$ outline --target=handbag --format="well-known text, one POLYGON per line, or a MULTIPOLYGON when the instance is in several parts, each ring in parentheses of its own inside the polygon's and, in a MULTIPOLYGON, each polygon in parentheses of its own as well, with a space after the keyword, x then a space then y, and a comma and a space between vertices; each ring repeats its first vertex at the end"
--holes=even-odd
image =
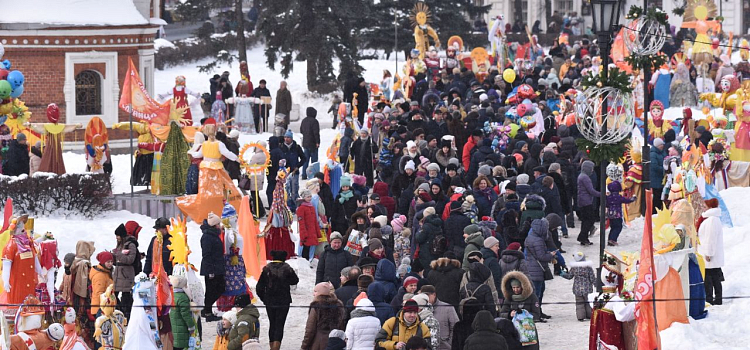
POLYGON ((251 184, 251 182, 249 176, 245 175, 241 175, 243 176, 239 179, 238 186, 239 188, 243 190, 250 190, 251 184))

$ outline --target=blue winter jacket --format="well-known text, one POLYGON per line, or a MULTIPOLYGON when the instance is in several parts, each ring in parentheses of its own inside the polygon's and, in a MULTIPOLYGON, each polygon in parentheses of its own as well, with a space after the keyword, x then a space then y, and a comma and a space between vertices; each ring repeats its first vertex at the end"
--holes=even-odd
POLYGON ((549 222, 545 219, 537 219, 531 222, 531 230, 525 241, 526 257, 527 265, 529 272, 530 279, 533 281, 544 281, 544 271, 543 266, 547 265, 554 258, 553 254, 547 251, 546 239, 549 231, 549 222))
POLYGON ((369 285, 367 293, 368 299, 370 299, 375 307, 376 311, 376 316, 380 321, 381 325, 385 323, 385 321, 394 316, 394 312, 392 306, 385 302, 385 289, 382 284, 377 283, 373 283, 369 285))
POLYGON ((376 266, 376 271, 374 275, 374 282, 371 284, 380 284, 384 289, 384 301, 390 301, 397 293, 398 287, 397 283, 396 267, 393 262, 386 259, 381 259, 376 266))
POLYGON ((663 164, 666 153, 666 150, 660 150, 655 147, 651 147, 650 152, 650 176, 651 188, 660 190, 656 192, 660 192, 663 187, 664 169, 663 164))

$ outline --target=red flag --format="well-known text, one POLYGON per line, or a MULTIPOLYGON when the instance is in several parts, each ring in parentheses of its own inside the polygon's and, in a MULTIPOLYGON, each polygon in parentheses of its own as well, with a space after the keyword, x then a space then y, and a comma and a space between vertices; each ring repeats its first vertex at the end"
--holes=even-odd
MULTIPOLYGON (((661 345, 659 335, 656 329, 654 309, 655 301, 656 297, 654 288, 655 282, 655 272, 653 256, 653 240, 652 215, 645 215, 645 220, 640 257, 640 263, 638 269, 638 276, 635 291, 635 295, 637 302, 635 309, 636 318, 638 326, 638 349, 660 349, 661 345)), ((645 213, 651 213, 653 206, 652 190, 648 189, 645 194, 646 200, 646 204, 645 213)))
POLYGON ((132 59, 129 59, 129 68, 126 74, 119 103, 119 108, 128 113, 132 113, 133 117, 147 123, 155 123, 161 125, 168 125, 169 120, 170 106, 169 101, 161 104, 151 98, 139 76, 138 70, 135 67, 132 59))

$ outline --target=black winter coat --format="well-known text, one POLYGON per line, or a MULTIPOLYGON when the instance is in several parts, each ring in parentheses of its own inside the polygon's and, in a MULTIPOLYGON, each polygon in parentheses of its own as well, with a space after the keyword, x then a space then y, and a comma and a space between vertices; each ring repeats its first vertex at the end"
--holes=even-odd
POLYGON ((448 248, 452 250, 455 247, 459 248, 461 252, 465 249, 466 245, 463 235, 463 229, 471 224, 471 219, 464 215, 459 211, 453 211, 449 216, 444 223, 444 230, 446 238, 448 242, 448 248))
POLYGON ((540 194, 544 199, 546 204, 545 209, 545 214, 555 213, 562 217, 566 216, 565 215, 562 206, 560 194, 557 187, 553 187, 551 190, 549 187, 543 187, 540 192, 540 194))
POLYGON ((354 297, 358 289, 357 280, 354 280, 349 280, 335 290, 335 293, 338 299, 345 302, 354 297))
POLYGON ((548 175, 554 178, 555 187, 558 191, 560 198, 562 209, 565 214, 570 213, 571 209, 569 201, 568 191, 566 190, 566 186, 565 181, 562 175, 556 172, 553 172, 548 175))
POLYGON ((476 262, 471 262, 468 273, 468 281, 464 287, 459 290, 460 295, 462 299, 471 295, 476 298, 478 302, 482 305, 482 309, 490 312, 493 316, 497 314, 496 309, 496 305, 497 301, 493 295, 491 288, 483 282, 487 281, 490 278, 491 272, 487 267, 480 263, 476 262))
POLYGON ((334 199, 332 191, 330 186, 324 181, 318 181, 320 185, 320 191, 318 194, 322 203, 323 203, 327 217, 331 218, 333 211, 333 203, 334 199))
POLYGON ((28 174, 30 169, 29 162, 30 159, 28 146, 20 143, 14 139, 10 143, 4 157, 5 158, 2 164, 2 174, 10 176, 17 176, 23 174, 28 174))
POLYGON ((361 137, 352 143, 350 155, 354 162, 355 168, 354 174, 363 175, 366 177, 366 183, 368 187, 373 187, 373 159, 378 153, 376 145, 373 144, 371 137, 369 137, 364 142, 361 137))
POLYGON ((311 116, 306 116, 302 121, 300 126, 300 130, 303 136, 302 145, 304 148, 313 149, 319 147, 320 141, 320 128, 319 123, 316 118, 311 116))
POLYGON ((323 254, 319 257, 319 261, 316 272, 316 284, 322 282, 329 282, 333 284, 334 288, 338 288, 340 285, 340 279, 339 277, 343 268, 353 265, 351 254, 343 249, 343 246, 335 251, 330 245, 325 247, 323 254))
MULTIPOLYGON (((240 163, 238 161, 234 161, 227 159, 223 161, 224 167, 231 179, 239 180, 241 175, 240 167, 240 163)), ((240 150, 240 146, 237 140, 228 138, 226 142, 222 141, 226 145, 227 150, 239 156, 240 150)))
POLYGON ((491 270, 492 274, 495 285, 497 291, 501 290, 502 270, 499 261, 499 256, 495 252, 488 248, 482 247, 480 250, 484 259, 483 264, 491 270))
POLYGON ((439 258, 431 263, 431 270, 427 276, 428 283, 436 288, 437 299, 452 305, 457 309, 461 299, 459 292, 459 287, 465 271, 461 268, 461 261, 447 258, 439 258))
POLYGON ((256 286, 256 290, 259 297, 266 306, 271 305, 280 305, 287 306, 292 303, 290 287, 299 283, 299 279, 293 268, 284 262, 273 261, 264 267, 260 277, 256 286))
POLYGON ((307 158, 305 157, 303 149, 294 141, 290 145, 286 145, 282 140, 280 143, 280 148, 286 160, 286 166, 292 171, 296 170, 306 163, 307 158))
POLYGON ((444 234, 442 229, 443 225, 442 220, 436 215, 431 215, 425 219, 420 231, 417 233, 417 239, 419 246, 419 259, 425 269, 425 272, 429 272, 431 262, 438 257, 433 257, 431 250, 433 246, 433 241, 436 236, 444 234))
POLYGON ((341 233, 345 233, 348 229, 351 217, 357 210, 357 200, 356 195, 341 203, 339 194, 333 201, 333 210, 331 215, 332 221, 332 229, 341 233))
MULTIPOLYGON (((172 264, 169 258, 171 251, 167 246, 170 245, 170 241, 171 235, 167 234, 163 236, 162 251, 162 264, 164 268, 167 275, 171 275, 173 270, 172 264)), ((146 252, 146 258, 144 263, 142 272, 149 276, 153 271, 152 265, 153 257, 153 247, 156 240, 156 236, 153 236, 146 252)), ((222 267, 223 265, 223 250, 220 250, 220 254, 222 257, 222 267)))
POLYGON ((508 348, 505 338, 497 332, 493 314, 487 311, 483 310, 478 312, 472 323, 472 327, 474 332, 466 339, 463 350, 507 350, 508 348))
POLYGON ((210 227, 205 219, 204 222, 201 226, 202 234, 201 238, 202 260, 201 264, 200 275, 205 276, 212 275, 225 275, 225 270, 223 244, 219 236, 220 233, 218 228, 211 226, 210 227))

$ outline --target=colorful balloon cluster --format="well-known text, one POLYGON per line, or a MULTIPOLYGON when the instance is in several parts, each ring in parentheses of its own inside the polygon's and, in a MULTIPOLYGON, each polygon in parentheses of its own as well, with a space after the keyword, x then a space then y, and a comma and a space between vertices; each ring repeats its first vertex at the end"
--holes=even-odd
MULTIPOLYGON (((23 73, 17 70, 11 70, 12 66, 10 60, 4 59, 0 64, 0 99, 3 100, 2 104, 10 103, 10 98, 17 98, 23 94, 24 90, 24 83, 25 79, 23 73)), ((4 52, 4 48, 0 43, 0 59, 2 59, 4 52)))

